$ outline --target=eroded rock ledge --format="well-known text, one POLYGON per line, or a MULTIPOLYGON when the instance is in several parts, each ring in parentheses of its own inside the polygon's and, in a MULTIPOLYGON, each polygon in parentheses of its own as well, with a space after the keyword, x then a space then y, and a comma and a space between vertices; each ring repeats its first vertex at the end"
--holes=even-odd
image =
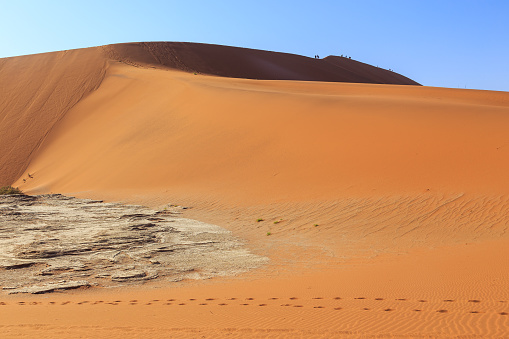
POLYGON ((111 287, 143 283, 148 280, 159 279, 172 282, 188 279, 203 279, 212 277, 238 274, 260 266, 269 259, 249 253, 238 239, 232 236, 230 232, 217 226, 179 217, 179 207, 172 207, 159 211, 138 206, 126 205, 74 198, 56 194, 35 196, 0 196, 0 285, 4 293, 44 293, 87 286, 111 287))

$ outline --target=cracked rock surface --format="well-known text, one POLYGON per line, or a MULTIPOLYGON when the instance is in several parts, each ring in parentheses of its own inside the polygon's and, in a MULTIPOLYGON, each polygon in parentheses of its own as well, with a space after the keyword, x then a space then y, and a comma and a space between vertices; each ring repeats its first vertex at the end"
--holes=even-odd
POLYGON ((73 198, 55 194, 34 196, 0 196, 0 286, 4 293, 44 293, 87 286, 111 287, 138 284, 148 280, 158 279, 170 282, 186 279, 203 279, 215 276, 235 275, 260 266, 269 259, 252 254, 242 247, 242 243, 228 231, 217 226, 179 217, 179 207, 156 211, 144 207, 73 198))

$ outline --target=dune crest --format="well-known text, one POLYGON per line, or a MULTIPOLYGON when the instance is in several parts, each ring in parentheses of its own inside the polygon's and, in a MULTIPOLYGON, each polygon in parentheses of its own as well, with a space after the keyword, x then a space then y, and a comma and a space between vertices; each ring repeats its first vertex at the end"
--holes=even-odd
POLYGON ((177 42, 141 42, 110 45, 105 47, 110 58, 130 64, 175 69, 190 72, 194 72, 225 77, 267 80, 292 80, 390 84, 419 85, 417 82, 394 72, 376 67, 344 57, 334 56, 329 56, 323 59, 315 59, 293 54, 226 46, 208 44, 177 42))

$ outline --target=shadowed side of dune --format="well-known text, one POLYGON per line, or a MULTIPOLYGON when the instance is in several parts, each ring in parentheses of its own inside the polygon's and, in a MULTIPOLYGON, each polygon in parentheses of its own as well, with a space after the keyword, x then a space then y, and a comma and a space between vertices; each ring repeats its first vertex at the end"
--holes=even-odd
POLYGON ((331 56, 322 59, 318 59, 292 54, 226 46, 196 43, 174 42, 142 42, 111 45, 105 47, 109 52, 111 58, 130 64, 148 66, 163 67, 226 77, 255 79, 272 80, 293 80, 339 82, 419 85, 418 83, 399 74, 343 57, 331 56))
POLYGON ((34 152, 43 141, 54 125, 58 121, 64 116, 66 112, 88 94, 99 86, 105 74, 106 62, 101 49, 95 48, 84 49, 0 59, 0 88, 1 92, 0 101, 0 185, 9 185, 21 175, 30 161, 34 152))

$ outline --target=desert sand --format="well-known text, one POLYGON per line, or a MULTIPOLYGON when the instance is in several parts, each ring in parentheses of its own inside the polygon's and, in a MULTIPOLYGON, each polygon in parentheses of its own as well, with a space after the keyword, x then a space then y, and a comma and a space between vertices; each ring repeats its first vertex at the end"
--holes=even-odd
POLYGON ((0 144, 0 184, 18 186, 29 194, 58 193, 70 196, 144 205, 158 210, 172 205, 187 206, 182 216, 223 227, 245 242, 251 253, 271 259, 260 268, 232 277, 216 277, 206 280, 186 280, 169 284, 150 283, 122 288, 91 288, 36 296, 21 294, 0 296, 0 328, 6 337, 227 337, 461 337, 509 337, 509 234, 509 183, 506 179, 509 168, 509 93, 501 92, 425 87, 400 75, 345 58, 329 57, 321 60, 276 53, 196 44, 158 43, 117 45, 12 58, 0 59, 0 144))

